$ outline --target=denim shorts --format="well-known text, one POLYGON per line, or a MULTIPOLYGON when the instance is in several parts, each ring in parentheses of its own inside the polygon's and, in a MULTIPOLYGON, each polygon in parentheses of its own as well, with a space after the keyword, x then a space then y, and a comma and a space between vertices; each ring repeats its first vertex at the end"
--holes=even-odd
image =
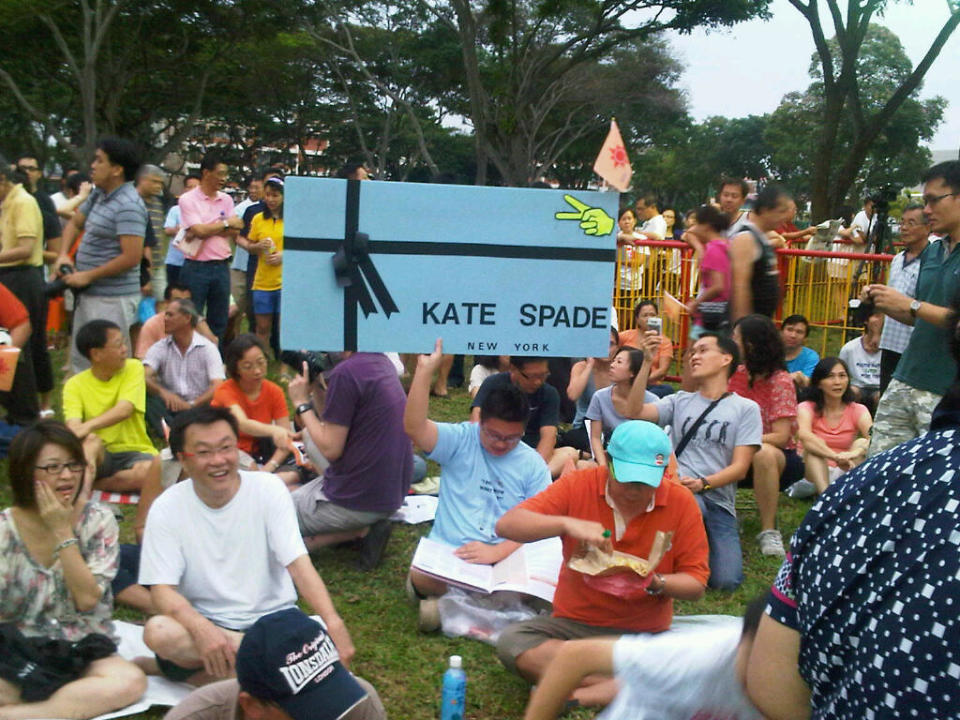
POLYGON ((253 304, 254 314, 270 315, 280 312, 281 290, 268 291, 258 290, 252 290, 253 304))

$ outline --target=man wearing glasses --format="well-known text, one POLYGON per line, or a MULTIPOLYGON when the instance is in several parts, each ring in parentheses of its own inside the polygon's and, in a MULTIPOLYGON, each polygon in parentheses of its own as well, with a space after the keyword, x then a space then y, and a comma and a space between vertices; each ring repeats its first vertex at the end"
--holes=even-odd
MULTIPOLYGON (((479 422, 437 423, 427 418, 431 378, 443 359, 441 339, 437 341, 432 355, 420 355, 411 385, 404 416, 404 427, 411 440, 442 466, 439 503, 430 539, 458 548, 455 554, 468 563, 495 564, 515 551, 520 544, 499 537, 495 530, 496 523, 505 512, 548 487, 551 480, 546 465, 535 450, 522 442, 529 413, 527 398, 520 389, 509 383, 488 391, 478 411, 479 422)), ((446 583, 411 568, 406 587, 411 600, 419 602, 419 627, 422 632, 436 631, 440 624, 436 598, 447 591, 446 583)))
POLYGON ((160 463, 156 451, 146 433, 144 417, 145 409, 145 389, 144 368, 138 360, 129 358, 125 333, 117 323, 101 319, 88 322, 76 331, 76 343, 79 353, 90 362, 91 367, 71 377, 63 387, 63 413, 66 426, 83 441, 84 453, 96 488, 110 492, 138 492, 152 475, 160 476, 160 463))
POLYGON ((915 298, 886 285, 869 285, 865 292, 876 308, 895 320, 913 326, 913 331, 878 407, 873 429, 870 454, 874 455, 927 432, 932 412, 956 374, 956 364, 951 360, 949 324, 952 316, 949 306, 960 290, 960 254, 956 250, 960 234, 960 161, 948 161, 931 167, 924 175, 924 209, 932 231, 942 237, 928 246, 921 256, 915 298))
POLYGON ((471 406, 471 421, 475 423, 481 420, 481 409, 488 394, 496 388, 514 386, 525 394, 529 405, 529 415, 522 441, 537 451, 548 465, 552 477, 558 477, 569 460, 577 460, 579 453, 575 448, 556 448, 560 401, 558 391, 546 382, 550 374, 548 360, 544 358, 527 356, 510 356, 510 370, 492 375, 485 380, 478 391, 471 406))
POLYGON ((239 471, 237 421, 229 409, 202 406, 178 415, 170 434, 170 449, 183 465, 188 478, 164 491, 153 503, 146 522, 138 581, 151 589, 151 599, 159 613, 144 626, 144 641, 156 655, 157 670, 169 678, 198 685, 235 676, 236 653, 245 632, 262 616, 296 606, 298 594, 322 620, 345 665, 355 654, 351 638, 306 550, 298 529, 295 508, 283 481, 271 473, 239 471))

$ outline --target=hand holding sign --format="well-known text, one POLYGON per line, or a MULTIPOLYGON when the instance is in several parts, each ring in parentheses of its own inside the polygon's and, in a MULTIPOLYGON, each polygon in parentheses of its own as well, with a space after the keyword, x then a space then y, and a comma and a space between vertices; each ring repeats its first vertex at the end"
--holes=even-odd
POLYGON ((607 235, 612 231, 615 223, 614 219, 601 208, 597 207, 593 208, 578 200, 571 195, 565 193, 564 200, 577 211, 556 212, 554 216, 556 220, 579 220, 581 228, 586 235, 602 236, 607 235))

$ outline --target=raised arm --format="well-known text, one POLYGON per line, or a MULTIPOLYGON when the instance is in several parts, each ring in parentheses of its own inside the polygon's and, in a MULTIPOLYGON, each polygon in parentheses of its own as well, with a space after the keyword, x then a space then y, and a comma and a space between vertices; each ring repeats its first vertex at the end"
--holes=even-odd
POLYGON ((644 358, 643 364, 634 381, 627 402, 627 417, 657 423, 659 419, 659 412, 655 406, 645 404, 645 395, 649 377, 654 358, 660 343, 660 336, 654 331, 647 331, 646 335, 641 342, 644 358))
MULTIPOLYGON (((305 429, 321 453, 328 461, 333 462, 342 456, 349 430, 348 426, 327 422, 320 418, 316 409, 311 407, 299 415, 305 429)), ((309 370, 306 362, 303 362, 302 373, 294 377, 288 385, 288 390, 291 401, 296 407, 308 402, 310 398, 309 387, 309 370)))
POLYGON ((442 362, 442 339, 437 338, 433 352, 429 355, 418 355, 417 366, 411 383, 404 414, 404 429, 414 444, 429 454, 437 445, 438 433, 436 424, 428 418, 429 393, 433 375, 442 362))
POLYGON ((576 402, 581 396, 585 390, 595 363, 594 358, 590 357, 576 363, 572 367, 567 389, 567 396, 571 401, 576 402))

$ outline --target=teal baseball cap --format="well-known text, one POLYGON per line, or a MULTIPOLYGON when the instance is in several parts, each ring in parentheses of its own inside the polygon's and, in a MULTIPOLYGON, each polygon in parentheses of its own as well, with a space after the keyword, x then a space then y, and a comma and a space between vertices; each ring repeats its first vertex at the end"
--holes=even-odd
POLYGON ((607 447, 607 452, 612 460, 614 475, 619 482, 640 482, 656 488, 660 485, 672 451, 672 444, 668 435, 654 423, 640 420, 630 420, 619 425, 612 434, 607 447))

